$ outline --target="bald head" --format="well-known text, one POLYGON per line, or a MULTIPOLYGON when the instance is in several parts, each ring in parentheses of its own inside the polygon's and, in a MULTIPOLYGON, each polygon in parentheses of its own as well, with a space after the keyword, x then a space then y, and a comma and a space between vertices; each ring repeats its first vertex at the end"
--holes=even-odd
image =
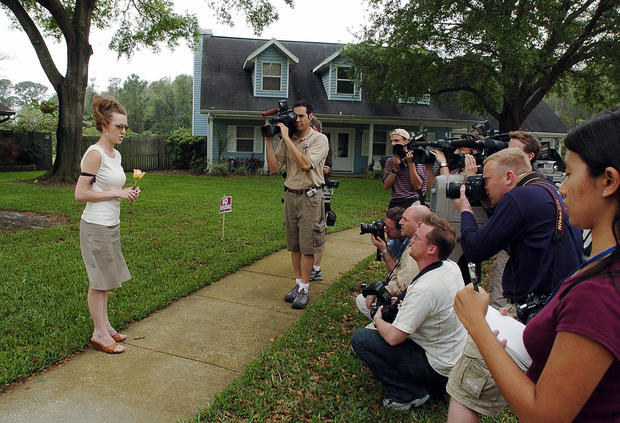
POLYGON ((403 214, 400 221, 401 229, 403 235, 409 238, 413 237, 419 225, 426 216, 431 212, 429 208, 425 206, 418 205, 414 205, 407 208, 403 214))

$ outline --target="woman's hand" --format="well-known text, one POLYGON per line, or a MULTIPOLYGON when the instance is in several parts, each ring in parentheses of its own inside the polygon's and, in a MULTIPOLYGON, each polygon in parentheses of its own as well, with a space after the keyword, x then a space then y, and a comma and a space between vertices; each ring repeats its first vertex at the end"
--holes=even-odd
POLYGON ((485 317, 489 303, 489 296, 483 288, 479 287, 480 292, 476 292, 473 288, 473 284, 469 284, 458 292, 455 298, 454 308, 460 320, 465 328, 470 332, 477 325, 484 322, 485 317))
POLYGON ((464 159, 465 157, 465 163, 464 172, 466 177, 475 175, 478 171, 478 167, 475 160, 474 156, 470 154, 465 154, 464 159))
POLYGON ((120 190, 119 189, 118 197, 119 199, 123 199, 128 201, 132 203, 136 200, 140 193, 140 188, 138 187, 132 188, 134 187, 129 187, 131 188, 124 188, 120 190))
POLYGON ((430 152, 430 153, 434 155, 437 162, 441 163, 442 162, 447 162, 445 154, 442 151, 438 150, 431 149, 430 152))

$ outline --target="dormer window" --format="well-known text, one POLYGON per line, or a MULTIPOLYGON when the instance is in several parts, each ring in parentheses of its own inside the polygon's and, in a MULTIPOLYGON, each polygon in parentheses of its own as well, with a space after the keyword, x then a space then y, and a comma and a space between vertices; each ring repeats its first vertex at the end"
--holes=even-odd
POLYGON ((276 91, 281 91, 281 80, 282 70, 281 72, 282 64, 280 63, 275 63, 263 62, 262 67, 262 76, 263 90, 276 91))
POLYGON ((346 66, 337 66, 337 78, 336 94, 354 94, 354 82, 352 79, 352 74, 353 72, 352 67, 346 66))

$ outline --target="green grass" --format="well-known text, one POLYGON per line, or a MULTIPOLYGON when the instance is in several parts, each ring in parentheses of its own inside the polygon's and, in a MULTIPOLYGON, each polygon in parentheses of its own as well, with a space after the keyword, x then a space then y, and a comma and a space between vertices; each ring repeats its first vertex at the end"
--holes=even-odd
MULTIPOLYGON (((447 403, 439 401, 429 402, 419 409, 403 412, 381 408, 381 400, 387 395, 380 384, 368 369, 349 349, 351 334, 355 328, 362 327, 369 323, 368 319, 357 311, 354 299, 360 291, 359 284, 382 279, 385 267, 371 257, 360 263, 350 272, 338 280, 317 300, 310 305, 294 325, 262 352, 260 357, 245 367, 241 376, 215 397, 213 401, 194 418, 192 422, 372 422, 444 422, 447 417, 447 403)), ((509 409, 494 418, 483 418, 481 422, 519 422, 509 409)))
MULTIPOLYGON (((133 278, 122 289, 112 291, 109 307, 110 322, 119 330, 180 298, 268 254, 285 247, 281 197, 283 181, 282 177, 235 177, 227 178, 148 174, 140 183, 142 194, 133 207, 132 227, 129 227, 130 204, 123 201, 121 212, 122 250, 133 278), (219 199, 225 195, 233 195, 233 212, 226 215, 225 239, 221 239, 221 216, 219 212, 219 199)), ((50 228, 26 232, 0 233, 0 389, 66 358, 89 343, 92 326, 86 303, 88 283, 79 248, 79 220, 84 206, 73 199, 73 187, 48 187, 30 183, 17 183, 16 180, 32 180, 42 172, 28 173, 0 173, 0 210, 31 211, 65 216, 69 224, 50 228)), ((339 230, 382 217, 390 197, 378 180, 343 179, 332 199, 332 206, 338 215, 337 225, 329 230, 339 230)))

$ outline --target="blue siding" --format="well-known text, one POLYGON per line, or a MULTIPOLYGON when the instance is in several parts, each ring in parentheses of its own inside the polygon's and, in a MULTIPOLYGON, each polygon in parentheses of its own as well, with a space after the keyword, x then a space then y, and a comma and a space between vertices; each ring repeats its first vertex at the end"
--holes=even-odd
POLYGON ((193 108, 192 131, 193 136, 208 136, 208 115, 200 113, 200 96, 201 86, 202 64, 202 44, 202 38, 194 51, 193 70, 193 108))
POLYGON ((288 97, 287 93, 288 77, 288 59, 279 50, 274 47, 270 47, 259 55, 256 59, 256 64, 254 68, 255 94, 258 97, 271 97, 284 98, 288 97), (265 63, 277 63, 281 64, 281 91, 270 91, 263 90, 262 83, 262 64, 265 63))
POLYGON ((265 152, 263 147, 263 153, 239 152, 227 152, 227 129, 229 125, 242 126, 249 126, 253 127, 260 126, 264 124, 263 120, 258 121, 233 119, 214 119, 214 156, 216 159, 219 155, 219 144, 218 139, 223 139, 224 141, 223 147, 225 148, 221 159, 223 160, 233 158, 248 158, 254 155, 254 157, 264 161, 265 159, 265 152))
POLYGON ((346 66, 350 66, 350 62, 346 59, 339 56, 332 61, 330 65, 331 72, 330 83, 330 97, 329 95, 330 100, 361 101, 361 92, 357 83, 354 83, 354 94, 337 94, 337 68, 341 65, 346 66))
POLYGON ((322 80, 325 91, 329 98, 330 89, 329 84, 329 71, 325 71, 322 76, 322 80))

